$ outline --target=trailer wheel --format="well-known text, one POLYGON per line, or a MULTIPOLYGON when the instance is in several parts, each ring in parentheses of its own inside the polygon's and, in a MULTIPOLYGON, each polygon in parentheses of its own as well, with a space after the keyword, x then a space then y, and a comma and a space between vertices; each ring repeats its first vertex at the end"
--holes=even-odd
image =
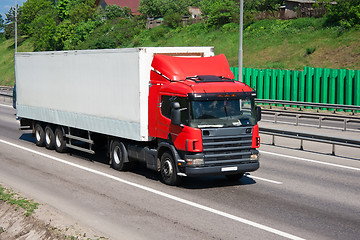
POLYGON ((165 152, 161 157, 160 169, 162 181, 166 184, 168 185, 175 186, 179 185, 181 180, 181 177, 177 175, 177 171, 173 157, 171 153, 167 152, 165 152))
POLYGON ((66 152, 67 151, 65 135, 64 134, 62 127, 57 127, 55 131, 55 148, 57 152, 62 153, 66 152))
POLYGON ((56 149, 55 148, 55 135, 53 130, 51 126, 49 125, 48 124, 45 128, 45 147, 50 150, 56 149))
POLYGON ((45 132, 43 128, 40 123, 36 123, 34 128, 35 130, 35 141, 37 146, 41 147, 45 146, 45 132))
POLYGON ((124 171, 128 170, 128 165, 125 161, 126 155, 126 149, 123 143, 117 140, 114 140, 111 145, 110 151, 110 155, 111 167, 115 169, 116 170, 124 171))
POLYGON ((226 178, 230 181, 237 181, 241 179, 244 175, 244 173, 236 173, 238 174, 226 175, 226 178))

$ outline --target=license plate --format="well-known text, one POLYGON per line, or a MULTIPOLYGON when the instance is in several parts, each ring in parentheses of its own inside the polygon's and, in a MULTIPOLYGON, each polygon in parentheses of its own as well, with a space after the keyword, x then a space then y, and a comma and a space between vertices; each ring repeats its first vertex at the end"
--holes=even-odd
POLYGON ((222 173, 223 172, 232 171, 237 171, 238 168, 236 167, 223 167, 225 168, 221 168, 222 173))

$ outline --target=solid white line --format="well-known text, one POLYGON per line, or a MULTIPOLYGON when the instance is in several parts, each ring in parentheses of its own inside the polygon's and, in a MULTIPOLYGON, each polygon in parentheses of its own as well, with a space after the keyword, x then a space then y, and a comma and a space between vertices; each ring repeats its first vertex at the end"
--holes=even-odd
POLYGON ((347 169, 351 170, 360 171, 360 168, 353 167, 336 164, 325 162, 309 159, 298 157, 281 154, 264 151, 260 151, 261 154, 267 154, 281 157, 295 159, 297 160, 309 162, 319 164, 335 167, 347 169))
POLYGON ((280 182, 276 181, 263 178, 254 176, 249 174, 250 173, 247 173, 244 175, 250 178, 256 179, 268 182, 276 184, 283 184, 283 182, 280 182))
POLYGON ((13 106, 11 105, 0 104, 0 106, 11 108, 13 108, 13 106))
POLYGON ((234 220, 241 223, 246 224, 259 229, 281 236, 290 239, 299 240, 303 240, 303 238, 298 237, 288 233, 266 226, 234 215, 229 214, 225 212, 221 211, 199 204, 177 197, 148 187, 125 180, 102 172, 89 168, 73 163, 66 161, 56 157, 52 156, 33 150, 27 148, 16 144, 5 141, 0 139, 0 142, 19 149, 51 159, 55 161, 87 171, 119 182, 141 189, 178 202, 206 211, 234 220))

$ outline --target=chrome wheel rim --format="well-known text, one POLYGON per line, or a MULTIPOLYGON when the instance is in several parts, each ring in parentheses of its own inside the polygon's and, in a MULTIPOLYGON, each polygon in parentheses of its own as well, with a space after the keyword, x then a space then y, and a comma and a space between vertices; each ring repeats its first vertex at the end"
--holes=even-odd
POLYGON ((120 164, 121 155, 121 151, 119 146, 116 146, 113 151, 113 160, 114 160, 116 164, 120 164))

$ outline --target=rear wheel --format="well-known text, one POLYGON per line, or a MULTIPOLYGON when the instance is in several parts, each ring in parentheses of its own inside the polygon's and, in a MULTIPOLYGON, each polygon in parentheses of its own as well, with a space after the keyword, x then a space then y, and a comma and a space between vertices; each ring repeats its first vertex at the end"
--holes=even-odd
POLYGON ((57 127, 55 131, 55 148, 57 152, 62 153, 66 152, 67 151, 65 135, 64 134, 62 127, 57 127))
POLYGON ((244 173, 237 173, 239 174, 226 175, 226 178, 230 181, 237 181, 241 179, 244 175, 244 173))
POLYGON ((37 146, 41 147, 45 146, 45 132, 41 124, 40 123, 36 123, 34 128, 35 136, 35 141, 37 146))
POLYGON ((167 152, 166 152, 162 155, 161 160, 160 168, 161 176, 162 180, 165 184, 175 186, 180 184, 181 178, 181 177, 177 175, 177 171, 173 157, 171 153, 167 152))
POLYGON ((46 148, 51 150, 55 149, 55 135, 53 130, 51 126, 49 125, 48 124, 45 128, 45 144, 46 148))

